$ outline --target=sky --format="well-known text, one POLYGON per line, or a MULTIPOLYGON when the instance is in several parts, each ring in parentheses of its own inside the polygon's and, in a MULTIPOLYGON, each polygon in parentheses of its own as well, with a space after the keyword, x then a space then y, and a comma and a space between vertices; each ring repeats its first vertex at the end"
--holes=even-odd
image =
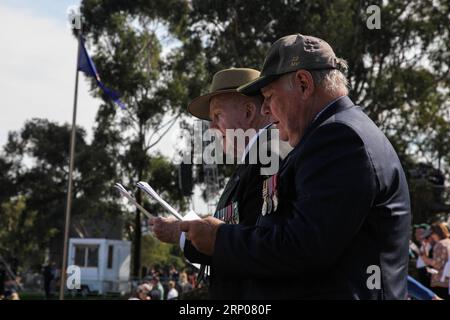
MULTIPOLYGON (((43 118, 63 124, 72 122, 77 46, 76 40, 73 36, 67 20, 67 14, 69 6, 80 5, 80 0, 0 0, 0 41, 1 45, 0 56, 0 93, 2 97, 0 123, 0 145, 2 149, 7 140, 8 132, 20 130, 26 121, 33 118, 43 118)), ((95 123, 95 116, 101 100, 90 95, 88 80, 81 72, 78 91, 77 124, 86 130, 88 141, 92 138, 92 129, 95 123)), ((175 145, 179 132, 176 124, 166 137, 161 140, 157 149, 170 158, 175 154, 175 145)), ((198 213, 205 214, 206 207, 201 201, 196 200, 195 209, 198 213)))
MULTIPOLYGON (((78 5, 80 1, 70 0, 43 0, 39 1, 23 0, 0 0, 0 20, 2 24, 2 31, 0 35, 0 42, 2 46, 0 53, 0 91, 2 95, 2 115, 0 119, 0 147, 6 143, 9 131, 21 129, 26 120, 36 117, 44 118, 61 123, 72 121, 77 45, 76 39, 72 35, 70 27, 67 22, 67 11, 70 6, 78 5)), ((101 100, 90 95, 89 90, 89 81, 81 72, 78 93, 77 124, 85 128, 90 139, 95 120, 95 116, 101 100)), ((166 141, 162 140, 161 144, 176 140, 178 132, 174 129, 169 134, 166 141)), ((174 148, 160 148, 161 152, 171 158, 174 153, 174 148)))
MULTIPOLYGON (((66 21, 66 11, 68 6, 77 3, 73 1, 21 1, 0 0, 0 20, 2 24, 2 31, 0 35, 0 42, 2 46, 0 53, 0 91, 2 95, 2 115, 0 119, 0 145, 4 146, 9 131, 21 129, 25 121, 35 117, 44 118, 61 123, 67 122, 71 123, 72 117, 75 77, 77 44, 66 21)), ((90 133, 93 126, 97 109, 102 101, 89 95, 88 81, 84 76, 80 76, 77 116, 77 124, 82 126, 90 133)))

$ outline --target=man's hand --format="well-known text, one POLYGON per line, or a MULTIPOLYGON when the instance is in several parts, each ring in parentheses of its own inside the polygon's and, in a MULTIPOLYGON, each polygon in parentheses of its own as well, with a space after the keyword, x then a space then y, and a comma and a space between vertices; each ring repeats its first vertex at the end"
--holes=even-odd
POLYGON ((180 224, 180 230, 186 232, 186 238, 190 240, 196 249, 205 254, 210 256, 214 253, 214 249, 217 231, 220 225, 225 222, 213 217, 208 217, 203 219, 188 221, 182 221, 180 224))
POLYGON ((181 232, 180 229, 180 221, 172 217, 167 218, 161 217, 149 218, 149 224, 152 226, 153 232, 157 239, 163 242, 175 244, 178 244, 179 242, 181 232))

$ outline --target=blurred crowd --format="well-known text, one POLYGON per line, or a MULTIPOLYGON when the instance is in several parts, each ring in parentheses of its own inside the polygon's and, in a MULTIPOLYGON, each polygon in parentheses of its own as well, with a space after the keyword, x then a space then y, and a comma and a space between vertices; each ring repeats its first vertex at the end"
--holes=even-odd
MULTIPOLYGON (((413 299, 439 299, 450 300, 450 228, 448 223, 442 222, 437 222, 430 225, 424 223, 413 226, 413 235, 409 245, 410 262, 410 276, 408 280, 409 297, 413 299)), ((167 267, 155 266, 143 268, 142 272, 143 278, 133 286, 130 300, 162 300, 185 299, 207 299, 206 289, 203 284, 197 284, 197 270, 192 267, 180 270, 174 265, 167 267)), ((20 279, 11 280, 7 278, 4 270, 0 269, 0 300, 19 300, 20 279)), ((55 286, 59 277, 59 273, 54 263, 49 263, 41 269, 42 283, 46 299, 51 298, 55 293, 55 286)))
POLYGON ((6 273, 4 269, 0 269, 0 300, 20 300, 20 299, 18 291, 19 289, 19 285, 15 278, 15 281, 8 278, 7 279, 6 273))
POLYGON ((439 298, 446 300, 450 300, 449 288, 450 278, 450 229, 448 224, 444 222, 436 222, 431 225, 425 224, 413 225, 413 238, 410 242, 410 257, 415 267, 415 270, 410 270, 410 274, 414 273, 414 278, 424 286, 429 289, 439 298))
POLYGON ((188 297, 202 287, 202 285, 196 283, 197 273, 194 269, 188 269, 180 271, 173 265, 169 268, 162 268, 157 265, 151 268, 144 268, 143 272, 144 276, 137 286, 134 290, 130 300, 171 300, 188 297))

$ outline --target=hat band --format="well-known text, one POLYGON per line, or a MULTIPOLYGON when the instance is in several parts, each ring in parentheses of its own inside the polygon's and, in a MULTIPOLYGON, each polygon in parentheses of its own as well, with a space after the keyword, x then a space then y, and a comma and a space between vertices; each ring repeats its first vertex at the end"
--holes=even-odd
POLYGON ((231 86, 233 87, 229 87, 219 88, 215 91, 212 93, 220 91, 234 89, 236 89, 240 86, 231 86))

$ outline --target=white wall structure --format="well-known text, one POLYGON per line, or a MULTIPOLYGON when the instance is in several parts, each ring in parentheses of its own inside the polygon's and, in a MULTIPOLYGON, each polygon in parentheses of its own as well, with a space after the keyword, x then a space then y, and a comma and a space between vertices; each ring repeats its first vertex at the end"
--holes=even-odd
POLYGON ((124 294, 130 292, 130 261, 131 243, 128 241, 91 238, 70 238, 69 243, 68 266, 75 265, 81 269, 81 284, 82 288, 88 287, 90 292, 97 292, 98 294, 115 293, 124 294))

